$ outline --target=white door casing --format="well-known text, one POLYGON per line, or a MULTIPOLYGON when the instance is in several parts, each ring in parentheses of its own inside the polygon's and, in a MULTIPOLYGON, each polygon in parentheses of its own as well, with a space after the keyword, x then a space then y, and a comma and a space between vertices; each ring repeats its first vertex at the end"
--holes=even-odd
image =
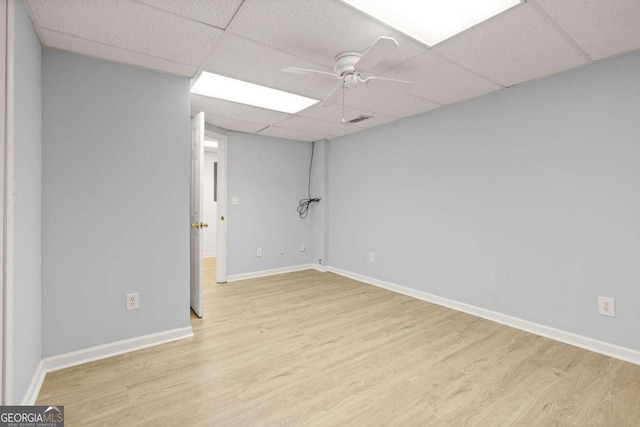
POLYGON ((202 236, 203 218, 203 200, 202 196, 203 176, 204 146, 204 113, 200 111, 192 120, 191 168, 190 209, 190 220, 191 224, 190 233, 190 302, 191 308, 198 317, 202 317, 203 313, 203 240, 202 236))
POLYGON ((222 135, 214 134, 218 142, 218 168, 217 191, 218 195, 217 208, 217 218, 216 231, 217 235, 216 246, 216 283, 227 283, 227 192, 227 163, 228 141, 226 136, 222 135))
POLYGON ((14 2, 6 2, 3 6, 3 16, 6 20, 5 35, 5 51, 4 96, 2 101, 5 105, 4 115, 3 150, 3 197, 2 216, 4 232, 2 236, 2 291, 3 305, 0 313, 2 317, 1 356, 2 366, 2 391, 0 395, 2 405, 12 405, 17 404, 13 395, 13 305, 13 258, 14 224, 15 185, 14 142, 14 100, 15 6, 14 2))

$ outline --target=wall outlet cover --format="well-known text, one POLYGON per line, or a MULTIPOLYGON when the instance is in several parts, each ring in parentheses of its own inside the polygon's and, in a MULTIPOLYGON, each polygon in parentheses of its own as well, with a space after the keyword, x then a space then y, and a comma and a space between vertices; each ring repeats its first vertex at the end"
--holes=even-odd
POLYGON ((126 309, 129 310, 135 310, 139 309, 139 294, 137 293, 131 293, 126 295, 126 309))
POLYGON ((614 298, 598 296, 598 314, 611 317, 615 317, 615 300, 614 298))

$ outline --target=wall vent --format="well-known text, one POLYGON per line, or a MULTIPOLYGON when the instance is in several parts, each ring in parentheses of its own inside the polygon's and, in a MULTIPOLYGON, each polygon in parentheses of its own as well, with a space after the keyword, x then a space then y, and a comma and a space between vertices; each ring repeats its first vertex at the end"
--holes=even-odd
POLYGON ((362 115, 360 116, 348 121, 348 123, 356 123, 372 118, 372 116, 362 115))

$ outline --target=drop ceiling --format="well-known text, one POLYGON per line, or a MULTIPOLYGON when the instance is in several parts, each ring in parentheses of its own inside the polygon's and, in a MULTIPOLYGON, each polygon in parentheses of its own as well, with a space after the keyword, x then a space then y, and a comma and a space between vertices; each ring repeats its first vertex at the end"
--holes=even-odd
POLYGON ((331 72, 335 55, 344 51, 363 51, 382 35, 398 40, 399 49, 369 72, 385 77, 413 81, 413 85, 401 92, 361 86, 348 90, 343 101, 328 107, 314 106, 293 115, 191 94, 191 113, 205 112, 206 122, 225 129, 305 141, 334 138, 502 89, 527 81, 537 79, 640 48, 640 0, 529 0, 431 48, 426 46, 335 0, 27 0, 30 13, 44 46, 191 78, 202 70, 322 100, 334 89, 336 80, 319 75, 300 75, 281 72, 281 68, 291 66, 331 72), (365 115, 373 118, 353 124, 342 123, 343 109, 347 120, 365 115))

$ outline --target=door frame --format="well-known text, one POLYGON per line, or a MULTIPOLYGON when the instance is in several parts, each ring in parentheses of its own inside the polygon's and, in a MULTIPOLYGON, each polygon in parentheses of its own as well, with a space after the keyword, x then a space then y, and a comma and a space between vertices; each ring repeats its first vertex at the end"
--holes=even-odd
POLYGON ((15 147, 14 134, 14 68, 15 46, 14 42, 15 32, 15 6, 13 2, 6 2, 6 21, 5 82, 5 97, 0 102, 4 102, 4 131, 1 137, 2 141, 3 162, 2 181, 3 194, 2 199, 2 267, 1 278, 2 298, 0 306, 0 314, 2 318, 0 345, 2 364, 0 399, 3 405, 15 404, 13 393, 13 304, 13 288, 14 284, 13 267, 14 225, 15 164, 14 151, 15 147))

